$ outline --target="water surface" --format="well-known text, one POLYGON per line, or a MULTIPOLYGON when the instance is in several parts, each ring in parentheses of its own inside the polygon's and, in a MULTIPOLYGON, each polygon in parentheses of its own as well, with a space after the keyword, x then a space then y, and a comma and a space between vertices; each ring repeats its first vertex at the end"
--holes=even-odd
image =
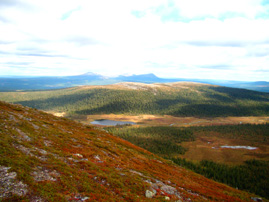
POLYGON ((257 148, 258 147, 244 146, 230 146, 224 145, 226 146, 221 146, 221 148, 225 148, 238 149, 243 149, 252 150, 256 150, 257 148))
POLYGON ((102 120, 96 120, 92 122, 91 123, 91 124, 102 125, 110 126, 123 125, 129 124, 133 125, 137 123, 126 121, 117 121, 105 119, 100 119, 102 120))
MULTIPOLYGON (((241 149, 254 150, 259 149, 257 147, 247 146, 231 146, 223 145, 225 146, 220 146, 220 148, 236 149, 241 149)), ((218 149, 218 147, 211 147, 214 149, 218 149)))

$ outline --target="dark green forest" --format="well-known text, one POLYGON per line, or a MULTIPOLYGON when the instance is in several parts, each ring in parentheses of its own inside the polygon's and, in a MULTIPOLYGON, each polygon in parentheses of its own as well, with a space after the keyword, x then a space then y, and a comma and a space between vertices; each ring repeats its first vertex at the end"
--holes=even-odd
POLYGON ((120 126, 115 127, 110 127, 106 128, 109 132, 118 136, 132 143, 145 149, 161 156, 165 158, 171 158, 177 154, 185 154, 186 149, 180 145, 181 142, 188 141, 192 141, 195 139, 192 131, 175 127, 164 126, 158 127, 142 127, 136 128, 120 126))
POLYGON ((212 162, 214 161, 203 160, 198 163, 194 163, 194 162, 183 159, 177 158, 171 158, 175 163, 179 165, 189 169, 195 172, 203 175, 208 178, 224 183, 228 185, 239 189, 248 191, 264 197, 269 198, 269 178, 268 180, 269 172, 269 162, 267 161, 250 160, 245 162, 243 165, 235 166, 230 166, 218 163, 212 162))
POLYGON ((267 124, 248 124, 228 125, 208 126, 198 126, 190 127, 189 130, 190 130, 198 136, 210 133, 211 132, 217 133, 219 137, 233 138, 234 139, 247 140, 253 142, 260 142, 269 143, 269 123, 265 123, 267 124))
POLYGON ((139 127, 122 126, 108 127, 105 129, 109 132, 135 144, 150 151, 159 155, 166 158, 171 158, 178 154, 185 154, 186 149, 180 145, 181 142, 194 141, 197 136, 205 135, 211 132, 218 134, 218 137, 223 137, 235 139, 246 140, 253 142, 260 143, 269 143, 269 123, 264 124, 248 124, 230 125, 208 126, 196 126, 192 127, 184 128, 170 126, 161 126, 139 127))
POLYGON ((10 102, 43 110, 65 112, 70 115, 75 114, 106 114, 110 113, 121 114, 164 114, 176 116, 194 116, 205 117, 228 116, 265 116, 269 115, 269 94, 254 91, 239 89, 222 87, 198 85, 195 85, 190 88, 169 87, 169 89, 156 88, 156 89, 151 88, 139 90, 123 89, 93 88, 83 88, 79 87, 57 90, 46 91, 4 92, 0 93, 0 100, 10 102))

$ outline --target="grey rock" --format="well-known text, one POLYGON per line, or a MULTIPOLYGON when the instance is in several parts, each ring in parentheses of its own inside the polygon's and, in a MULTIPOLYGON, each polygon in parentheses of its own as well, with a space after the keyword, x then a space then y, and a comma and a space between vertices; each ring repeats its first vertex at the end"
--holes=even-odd
POLYGON ((166 196, 165 195, 165 200, 170 200, 170 197, 166 196))
POLYGON ((58 176, 60 176, 60 174, 55 170, 51 171, 45 168, 38 167, 34 169, 36 170, 31 173, 31 174, 34 178, 34 180, 38 182, 43 181, 56 181, 58 176))
POLYGON ((256 202, 262 202, 263 201, 262 198, 255 197, 251 197, 252 200, 256 202))
POLYGON ((147 198, 153 198, 156 194, 156 190, 153 189, 152 191, 148 190, 146 190, 145 195, 147 198))
POLYGON ((4 198, 7 198, 13 195, 23 196, 27 194, 28 190, 27 189, 28 186, 22 182, 17 180, 16 179, 17 173, 15 172, 9 172, 7 171, 11 168, 9 167, 0 166, 0 200, 4 198))

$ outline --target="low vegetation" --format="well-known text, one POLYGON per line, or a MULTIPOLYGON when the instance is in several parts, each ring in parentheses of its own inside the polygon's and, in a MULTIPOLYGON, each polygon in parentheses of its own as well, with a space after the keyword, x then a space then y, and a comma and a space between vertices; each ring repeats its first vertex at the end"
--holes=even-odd
POLYGON ((205 117, 228 116, 265 116, 269 115, 269 94, 246 90, 208 85, 191 83, 153 84, 145 84, 123 83, 123 84, 103 86, 87 87, 77 87, 66 89, 47 91, 19 92, 3 92, 0 96, 0 100, 16 103, 31 107, 48 111, 65 112, 68 114, 106 114, 110 113, 121 114, 164 114, 176 116, 200 116, 205 117))

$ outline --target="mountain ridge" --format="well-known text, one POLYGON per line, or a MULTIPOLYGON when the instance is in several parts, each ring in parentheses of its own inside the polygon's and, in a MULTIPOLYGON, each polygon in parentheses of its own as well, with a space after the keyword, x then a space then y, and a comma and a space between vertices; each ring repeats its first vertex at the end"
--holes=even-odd
POLYGON ((0 91, 5 91, 28 90, 38 90, 55 89, 71 87, 85 85, 106 85, 118 83, 123 82, 129 82, 154 83, 166 83, 184 81, 205 83, 215 85, 219 85, 228 87, 248 89, 263 92, 269 92, 269 82, 265 81, 255 81, 251 82, 245 81, 228 81, 224 80, 202 79, 180 78, 161 78, 152 73, 146 74, 131 75, 127 76, 121 75, 115 77, 111 77, 105 76, 91 72, 88 72, 80 75, 68 76, 47 76, 29 77, 25 76, 21 78, 15 77, 0 77, 0 91))

